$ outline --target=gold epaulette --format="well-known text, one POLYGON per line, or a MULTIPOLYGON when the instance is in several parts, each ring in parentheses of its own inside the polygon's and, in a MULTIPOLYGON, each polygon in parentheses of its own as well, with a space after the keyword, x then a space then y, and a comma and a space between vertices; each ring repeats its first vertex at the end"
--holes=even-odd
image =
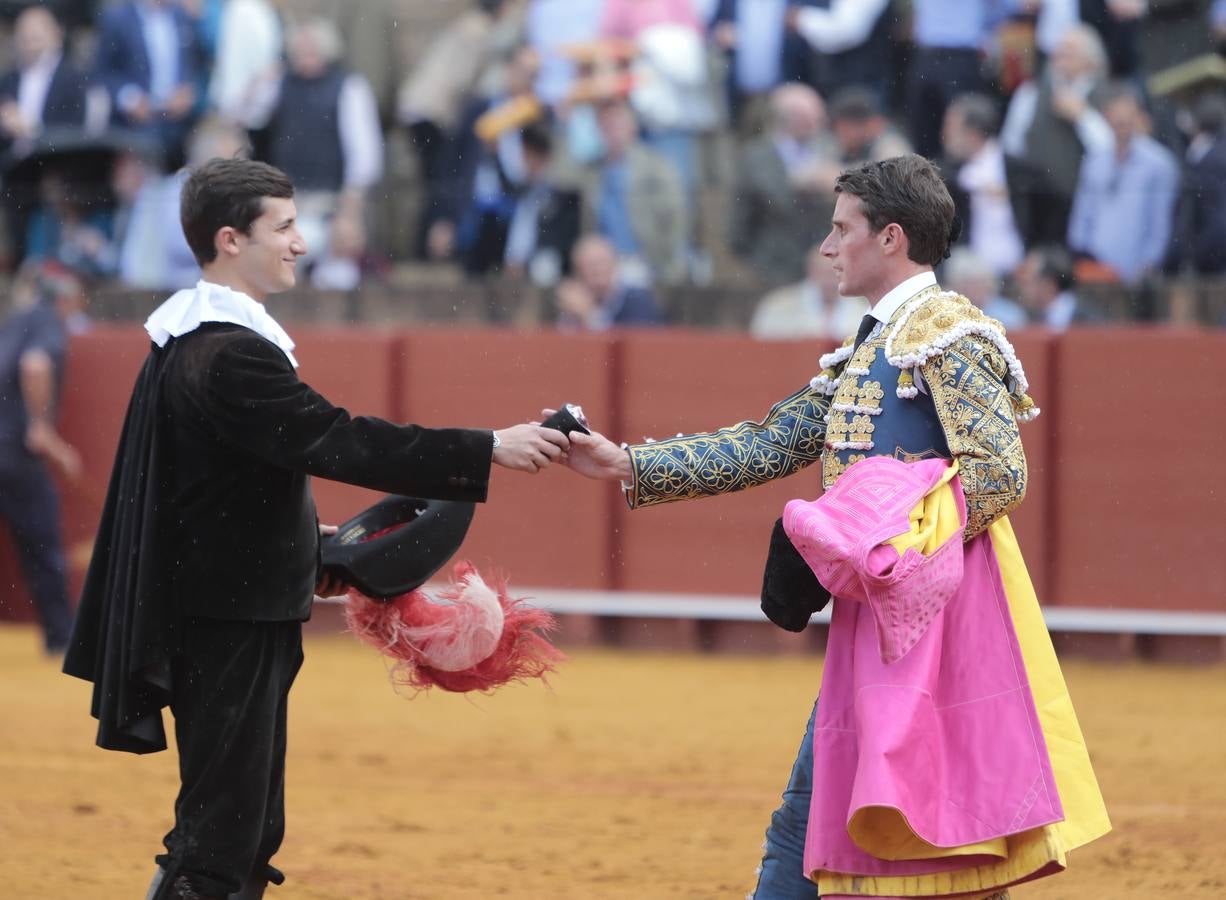
POLYGON ((942 291, 934 294, 926 294, 919 301, 904 307, 899 313, 886 341, 885 352, 889 363, 905 371, 922 367, 964 338, 974 338, 991 345, 1003 359, 1008 371, 1007 385, 1016 418, 1020 421, 1029 421, 1040 413, 1027 393, 1029 385, 1023 369, 1001 323, 985 314, 966 297, 954 292, 942 291))

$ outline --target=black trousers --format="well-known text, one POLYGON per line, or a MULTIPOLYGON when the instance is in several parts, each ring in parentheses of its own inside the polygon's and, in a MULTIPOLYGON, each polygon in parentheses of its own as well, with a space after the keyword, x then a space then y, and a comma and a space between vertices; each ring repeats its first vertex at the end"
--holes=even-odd
POLYGON ((53 653, 63 652, 71 636, 73 616, 70 610, 66 581, 66 567, 61 538, 58 491, 44 465, 35 458, 0 465, 0 519, 8 524, 19 558, 26 585, 42 627, 46 649, 53 653))
POLYGON ((301 622, 251 622, 193 619, 184 623, 183 654, 174 661, 171 707, 180 762, 180 790, 175 803, 175 825, 163 839, 167 852, 156 858, 170 882, 182 874, 201 895, 222 895, 237 892, 253 873, 262 874, 281 843, 285 826, 284 791, 288 694, 302 661, 301 622))

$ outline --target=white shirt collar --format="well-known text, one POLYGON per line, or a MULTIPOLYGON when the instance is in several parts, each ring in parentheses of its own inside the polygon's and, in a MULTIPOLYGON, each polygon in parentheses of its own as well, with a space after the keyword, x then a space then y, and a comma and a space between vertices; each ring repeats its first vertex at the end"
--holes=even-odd
POLYGON ((213 322, 236 324, 252 330, 281 349, 294 367, 298 368, 298 363, 292 353, 295 344, 288 334, 267 311, 264 306, 245 294, 225 286, 200 280, 194 288, 178 291, 156 309, 145 322, 145 328, 154 343, 163 348, 171 338, 179 337, 194 330, 204 323, 213 322))
POLYGON ((937 280, 934 272, 930 270, 910 277, 892 289, 873 306, 868 313, 882 323, 889 323, 893 316, 904 303, 922 290, 937 284, 937 280))

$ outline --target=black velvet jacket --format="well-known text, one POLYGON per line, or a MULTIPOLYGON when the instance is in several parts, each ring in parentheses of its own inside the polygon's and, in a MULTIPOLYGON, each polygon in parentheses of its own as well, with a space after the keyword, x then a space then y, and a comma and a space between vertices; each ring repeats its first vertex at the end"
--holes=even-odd
POLYGON ((166 746, 158 711, 169 700, 168 661, 177 651, 178 624, 186 615, 253 621, 301 620, 308 618, 318 570, 318 525, 308 475, 332 479, 387 492, 442 499, 481 501, 486 497, 492 453, 490 432, 466 429, 430 429, 348 414, 300 381, 285 355, 273 344, 242 326, 210 324, 152 350, 135 385, 64 670, 95 683, 93 714, 100 719, 99 745, 145 753, 166 746))

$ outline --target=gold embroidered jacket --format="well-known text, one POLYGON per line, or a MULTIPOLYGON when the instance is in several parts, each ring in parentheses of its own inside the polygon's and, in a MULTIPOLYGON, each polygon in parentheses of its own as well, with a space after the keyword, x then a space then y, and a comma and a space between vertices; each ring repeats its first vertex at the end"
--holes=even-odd
MULTIPOLYGON (((901 307, 884 331, 884 352, 898 373, 898 385, 884 385, 902 397, 915 397, 914 372, 920 374, 930 394, 952 456, 959 460, 960 476, 968 505, 967 537, 974 536, 1023 500, 1028 470, 1016 422, 1038 415, 1029 398, 1024 374, 1000 326, 963 297, 933 288, 921 292, 901 307)), ((850 340, 843 350, 823 357, 824 371, 811 385, 775 405, 761 422, 745 422, 712 432, 629 446, 634 476, 626 495, 631 508, 738 491, 784 477, 822 458, 827 487, 845 467, 825 443, 831 400, 845 377, 850 355, 850 340)))

